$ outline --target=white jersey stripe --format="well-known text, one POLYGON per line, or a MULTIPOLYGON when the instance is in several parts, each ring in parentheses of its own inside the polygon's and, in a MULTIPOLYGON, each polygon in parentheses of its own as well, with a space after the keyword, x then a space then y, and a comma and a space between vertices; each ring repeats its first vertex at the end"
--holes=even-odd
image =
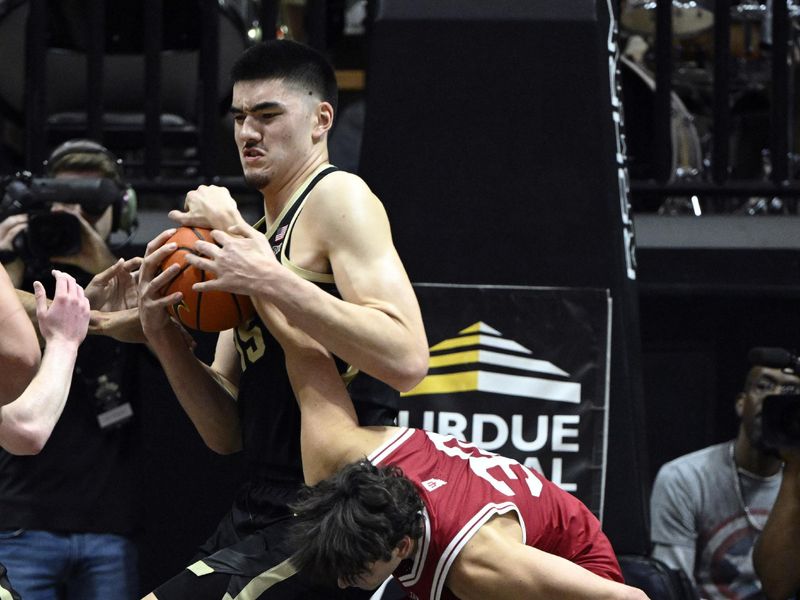
POLYGON ((409 438, 414 434, 414 429, 400 428, 396 434, 370 453, 367 458, 372 463, 377 465, 384 461, 388 455, 395 451, 396 448, 400 446, 409 438))
POLYGON ((512 511, 516 512, 523 531, 523 544, 525 539, 525 528, 521 513, 515 504, 511 502, 507 502, 499 504, 492 503, 485 506, 455 535, 443 552, 436 567, 431 586, 431 600, 440 600, 447 575, 455 559, 466 544, 475 534, 492 516, 504 514, 512 511))
POLYGON ((430 519, 426 508, 423 508, 423 516, 425 529, 421 544, 419 544, 417 551, 414 557, 412 566, 408 574, 396 577, 402 585, 409 587, 415 585, 419 580, 423 574, 432 537, 431 530, 430 519))

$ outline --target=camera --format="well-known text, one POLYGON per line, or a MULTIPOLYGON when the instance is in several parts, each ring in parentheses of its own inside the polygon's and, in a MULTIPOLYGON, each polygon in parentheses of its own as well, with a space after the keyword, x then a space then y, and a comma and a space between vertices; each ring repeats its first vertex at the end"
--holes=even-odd
MULTIPOLYGON (((761 417, 762 443, 768 448, 775 450, 783 448, 800 448, 800 393, 779 393, 766 396, 763 401, 761 417)), ((779 369, 800 376, 800 359, 797 355, 782 348, 758 347, 751 350, 748 355, 749 364, 779 369)))
POLYGON ((29 214, 28 227, 13 240, 14 250, 23 260, 27 258, 47 259, 53 256, 66 256, 78 253, 81 248, 81 232, 80 223, 74 215, 64 212, 52 212, 53 203, 68 203, 79 204, 87 214, 100 216, 109 206, 122 203, 127 190, 108 178, 73 178, 67 179, 45 178, 34 178, 28 171, 0 180, 0 221, 14 214, 29 214))
POLYGON ((765 397, 762 409, 762 440, 765 446, 772 449, 791 448, 800 448, 800 394, 777 394, 765 397))

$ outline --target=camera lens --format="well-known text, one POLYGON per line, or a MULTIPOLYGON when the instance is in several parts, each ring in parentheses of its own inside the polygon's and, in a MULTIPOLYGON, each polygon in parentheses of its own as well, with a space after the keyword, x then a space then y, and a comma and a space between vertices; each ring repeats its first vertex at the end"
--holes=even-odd
POLYGON ((53 212, 38 215, 30 219, 28 227, 28 249, 33 256, 41 258, 48 258, 52 256, 66 256, 78 253, 81 247, 81 236, 80 223, 76 217, 68 213, 53 212))

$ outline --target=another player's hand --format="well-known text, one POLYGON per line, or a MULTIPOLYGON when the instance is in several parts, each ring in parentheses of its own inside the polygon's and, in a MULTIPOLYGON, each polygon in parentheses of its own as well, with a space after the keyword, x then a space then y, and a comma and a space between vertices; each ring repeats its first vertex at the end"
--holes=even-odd
POLYGON ((51 257, 51 262, 76 266, 89 273, 97 274, 103 271, 116 262, 116 258, 109 248, 106 242, 83 216, 78 204, 64 204, 62 205, 54 205, 53 211, 67 212, 76 217, 80 225, 81 235, 81 246, 78 253, 66 256, 51 257))
POLYGON ((161 272, 161 263, 176 250, 177 246, 174 242, 166 243, 169 238, 175 233, 175 229, 168 229, 148 243, 142 264, 139 271, 138 285, 139 307, 139 316, 144 334, 150 340, 170 324, 170 318, 166 308, 181 301, 182 295, 179 291, 162 297, 163 289, 179 272, 180 268, 177 264, 173 264, 165 270, 161 272))
POLYGON ((34 290, 36 302, 36 310, 39 329, 47 344, 62 343, 77 347, 83 340, 87 333, 90 309, 88 299, 84 296, 84 291, 70 275, 54 269, 52 273, 56 281, 55 293, 52 302, 48 305, 44 288, 40 282, 34 282, 34 290))
POLYGON ((236 203, 226 187, 201 185, 196 189, 187 193, 184 205, 184 212, 173 210, 168 214, 169 218, 184 226, 191 226, 226 230, 230 227, 244 222, 236 203))
POLYGON ((201 240, 195 241, 194 249, 203 256, 187 254, 186 261, 195 267, 215 273, 215 279, 194 284, 193 289, 197 291, 220 290, 246 295, 263 295, 265 286, 269 281, 270 274, 278 264, 267 239, 262 233, 246 224, 239 224, 228 229, 229 233, 218 230, 211 231, 216 244, 201 240))
POLYGON ((138 307, 138 270, 144 260, 138 256, 127 260, 120 259, 112 266, 99 273, 90 281, 85 290, 85 295, 89 299, 92 309, 107 312, 119 311, 138 307))
POLYGON ((147 339, 144 334, 137 306, 126 310, 118 310, 110 312, 92 311, 90 316, 89 333, 95 335, 102 335, 126 343, 146 343, 147 339))

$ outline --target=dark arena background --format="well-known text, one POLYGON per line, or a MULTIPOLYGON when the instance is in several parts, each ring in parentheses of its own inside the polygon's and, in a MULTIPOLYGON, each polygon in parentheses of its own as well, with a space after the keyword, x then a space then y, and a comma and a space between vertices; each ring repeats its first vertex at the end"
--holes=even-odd
MULTIPOLYGON (((432 356, 431 370, 421 388, 403 397, 404 416, 412 425, 451 430, 541 467, 555 481, 554 470, 600 517, 618 554, 646 555, 649 550, 648 494, 658 467, 672 458, 734 436, 737 425, 733 404, 747 370, 746 353, 753 345, 798 349, 800 124, 796 81, 800 59, 800 4, 697 1, 690 14, 678 3, 604 0, 307 0, 303 3, 257 0, 46 1, 0 0, 0 175, 41 171, 42 161, 57 144, 72 137, 95 138, 123 159, 127 178, 138 194, 139 226, 123 253, 141 256, 148 241, 170 225, 166 212, 182 206, 186 192, 205 182, 228 186, 251 223, 263 212, 260 197, 243 183, 231 129, 229 66, 255 40, 286 36, 308 42, 331 57, 340 83, 340 109, 330 143, 332 163, 360 174, 387 207, 396 246, 420 295, 432 356), (461 364, 447 358, 451 347, 472 348, 475 357, 461 364), (503 357, 488 368, 479 352, 502 347, 503 357)), ((219 456, 207 450, 179 406, 155 358, 138 363, 143 470, 138 493, 144 525, 137 535, 143 593, 181 569, 227 508, 244 471, 238 456, 219 456)), ((199 356, 211 357, 215 336, 197 333, 199 356)))

